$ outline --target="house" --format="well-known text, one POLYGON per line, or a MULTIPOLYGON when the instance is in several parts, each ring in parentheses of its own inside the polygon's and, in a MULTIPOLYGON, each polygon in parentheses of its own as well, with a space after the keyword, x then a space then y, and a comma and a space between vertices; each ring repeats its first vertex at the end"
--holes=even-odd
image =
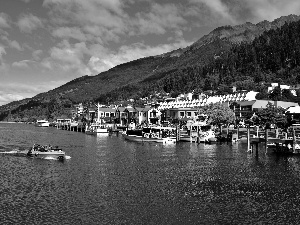
POLYGON ((97 116, 97 122, 99 122, 103 120, 106 122, 111 122, 115 119, 116 115, 116 109, 114 108, 110 108, 100 107, 99 103, 98 105, 97 110, 98 111, 97 116))
POLYGON ((235 113, 237 119, 247 119, 248 116, 254 112, 256 112, 263 109, 267 107, 268 103, 271 103, 277 107, 281 107, 285 109, 286 109, 292 106, 298 106, 298 103, 290 102, 279 101, 261 100, 254 100, 250 101, 238 101, 234 103, 236 104, 231 104, 231 107, 235 113))

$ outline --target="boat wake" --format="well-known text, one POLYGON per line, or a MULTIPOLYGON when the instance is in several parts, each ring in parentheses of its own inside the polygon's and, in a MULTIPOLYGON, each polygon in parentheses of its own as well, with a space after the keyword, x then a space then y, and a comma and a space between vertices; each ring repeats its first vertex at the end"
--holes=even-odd
MULTIPOLYGON (((23 150, 13 149, 15 150, 0 152, 0 154, 4 155, 19 156, 28 157, 27 152, 28 154, 28 150, 22 151, 23 150)), ((57 157, 53 157, 49 156, 43 158, 43 159, 52 160, 67 160, 71 159, 71 156, 67 156, 67 155, 62 159, 57 157)), ((34 157, 32 156, 32 158, 36 158, 34 157)))
MULTIPOLYGON (((60 161, 67 160, 71 159, 71 156, 65 156, 63 157, 65 158, 61 159, 57 157, 54 157, 48 156, 41 159, 52 160, 55 160, 60 161)), ((38 158, 40 159, 42 158, 38 158)))
POLYGON ((27 150, 23 151, 16 149, 14 149, 14 150, 2 152, 0 152, 0 154, 7 155, 24 156, 27 156, 27 152, 29 152, 27 150))

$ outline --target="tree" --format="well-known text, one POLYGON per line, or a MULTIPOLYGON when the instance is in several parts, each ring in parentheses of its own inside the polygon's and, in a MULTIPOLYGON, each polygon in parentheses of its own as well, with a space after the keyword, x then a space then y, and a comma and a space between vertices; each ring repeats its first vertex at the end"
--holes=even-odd
POLYGON ((233 111, 228 107, 227 107, 220 103, 214 103, 216 104, 210 103, 212 104, 205 105, 205 106, 198 109, 198 113, 201 114, 205 114, 209 116, 208 119, 208 123, 211 123, 220 126, 220 125, 226 123, 224 124, 234 123, 235 119, 235 115, 233 111))
POLYGON ((273 100, 274 101, 281 101, 282 97, 282 95, 281 88, 278 86, 277 85, 269 95, 269 99, 273 100))
POLYGON ((265 109, 260 110, 254 114, 257 116, 253 117, 253 122, 258 125, 262 125, 266 126, 269 124, 276 124, 278 128, 279 127, 282 128, 286 126, 287 124, 287 119, 285 115, 285 109, 281 107, 277 107, 273 105, 273 104, 269 102, 266 107, 265 109))

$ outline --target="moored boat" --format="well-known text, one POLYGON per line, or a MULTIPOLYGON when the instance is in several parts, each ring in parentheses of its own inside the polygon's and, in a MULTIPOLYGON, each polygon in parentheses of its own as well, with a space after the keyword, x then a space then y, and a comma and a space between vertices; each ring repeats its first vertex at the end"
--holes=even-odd
POLYGON ((127 131, 123 133, 123 137, 127 140, 139 142, 149 142, 170 143, 176 143, 176 129, 172 127, 164 127, 158 126, 156 127, 146 127, 141 129, 127 130, 127 131))
POLYGON ((93 123, 86 127, 86 133, 90 134, 99 133, 109 133, 109 132, 111 129, 111 127, 104 123, 93 123))
POLYGON ((46 120, 37 120, 35 124, 35 126, 40 127, 49 127, 50 125, 50 123, 46 120))
POLYGON ((190 135, 185 135, 180 137, 180 141, 200 142, 208 143, 217 142, 217 138, 213 129, 213 126, 207 123, 207 120, 208 116, 204 115, 199 115, 197 121, 196 121, 190 125, 189 134, 190 135))
POLYGON ((38 158, 52 158, 60 160, 64 160, 65 156, 65 152, 57 146, 53 147, 49 145, 43 146, 44 145, 34 144, 32 148, 27 152, 27 156, 38 158))

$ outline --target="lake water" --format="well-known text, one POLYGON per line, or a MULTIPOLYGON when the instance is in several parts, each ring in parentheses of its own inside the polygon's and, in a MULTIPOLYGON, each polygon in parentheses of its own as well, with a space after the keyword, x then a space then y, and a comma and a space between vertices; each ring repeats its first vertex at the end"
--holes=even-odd
POLYGON ((104 135, 92 136, 77 132, 37 127, 26 124, 12 124, 0 123, 0 198, 0 224, 193 224, 298 224, 300 215, 300 157, 295 156, 285 157, 277 157, 273 155, 265 155, 262 145, 258 157, 247 152, 247 146, 241 143, 210 145, 187 143, 170 144, 138 143, 125 141, 121 135, 104 135), (18 149, 29 149, 33 143, 59 145, 70 159, 63 161, 19 157, 2 153, 18 149))

